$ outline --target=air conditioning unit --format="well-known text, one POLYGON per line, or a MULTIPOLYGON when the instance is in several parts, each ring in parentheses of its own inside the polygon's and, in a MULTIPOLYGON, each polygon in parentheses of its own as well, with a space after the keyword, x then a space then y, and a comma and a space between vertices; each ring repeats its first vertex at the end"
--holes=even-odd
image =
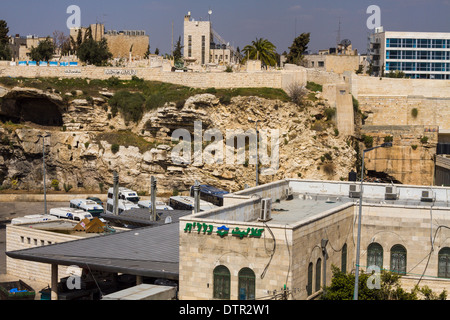
POLYGON ((261 200, 261 209, 260 216, 258 220, 263 222, 271 220, 271 208, 272 200, 269 198, 265 198, 261 200))
POLYGON ((358 184, 351 184, 349 187, 349 197, 352 198, 359 198, 360 196, 361 190, 361 186, 358 184))
POLYGON ((288 187, 290 188, 285 189, 285 196, 286 200, 292 200, 293 198, 293 191, 292 187, 288 187))
POLYGON ((434 196, 433 191, 429 190, 424 190, 423 192, 422 190, 421 201, 426 202, 432 202, 434 198, 434 196))
POLYGON ((396 186, 386 186, 385 193, 385 199, 388 200, 397 200, 398 198, 397 190, 396 186))

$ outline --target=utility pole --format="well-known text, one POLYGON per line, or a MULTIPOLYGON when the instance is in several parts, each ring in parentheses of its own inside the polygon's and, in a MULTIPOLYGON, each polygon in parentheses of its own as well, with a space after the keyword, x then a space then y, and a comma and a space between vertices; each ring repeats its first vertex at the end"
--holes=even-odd
POLYGON ((255 168, 256 166, 255 185, 258 186, 259 184, 259 165, 258 148, 258 120, 248 120, 253 123, 255 123, 256 144, 256 148, 255 146, 256 152, 256 161, 255 168))
POLYGON ((196 179, 194 186, 194 213, 199 213, 200 211, 200 193, 199 195, 200 187, 199 183, 196 179))
POLYGON ((152 175, 151 180, 151 213, 152 221, 156 221, 156 180, 152 175))
POLYGON ((45 134, 47 135, 38 135, 39 138, 42 138, 43 142, 43 174, 44 192, 44 214, 48 214, 47 209, 46 190, 46 177, 45 158, 45 138, 52 136, 49 134, 45 134))

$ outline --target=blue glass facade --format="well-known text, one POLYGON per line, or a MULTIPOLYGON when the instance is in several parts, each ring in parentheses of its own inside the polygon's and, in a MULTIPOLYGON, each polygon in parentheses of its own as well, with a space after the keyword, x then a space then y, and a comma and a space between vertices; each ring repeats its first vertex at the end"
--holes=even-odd
POLYGON ((450 39, 422 39, 400 38, 386 38, 386 53, 385 72, 387 73, 398 70, 404 72, 408 77, 413 78, 446 79, 450 79, 450 39))

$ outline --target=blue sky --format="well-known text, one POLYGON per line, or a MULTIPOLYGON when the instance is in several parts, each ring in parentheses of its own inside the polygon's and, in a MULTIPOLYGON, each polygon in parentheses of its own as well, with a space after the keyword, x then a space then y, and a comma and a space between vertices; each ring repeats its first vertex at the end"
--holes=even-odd
POLYGON ((151 1, 137 0, 103 0, 99 1, 75 0, 41 0, 37 1, 27 0, 3 0, 0 12, 0 18, 7 21, 11 34, 48 36, 58 29, 68 34, 66 22, 70 15, 65 12, 69 5, 78 5, 81 9, 81 22, 83 26, 98 22, 103 22, 107 30, 145 30, 150 37, 151 52, 159 47, 161 53, 170 52, 173 22, 175 42, 183 33, 183 17, 189 10, 195 20, 208 19, 208 9, 213 11, 211 18, 215 30, 227 41, 236 47, 242 48, 256 38, 266 38, 276 45, 279 53, 287 51, 295 36, 305 32, 311 32, 311 40, 309 48, 314 51, 335 46, 339 21, 341 21, 341 39, 350 39, 359 52, 366 53, 368 28, 366 22, 370 15, 365 12, 369 5, 378 5, 381 10, 381 23, 386 30, 403 31, 450 32, 450 0, 391 0, 387 1, 363 0, 321 0, 311 1, 289 0, 190 0, 155 0, 151 1))

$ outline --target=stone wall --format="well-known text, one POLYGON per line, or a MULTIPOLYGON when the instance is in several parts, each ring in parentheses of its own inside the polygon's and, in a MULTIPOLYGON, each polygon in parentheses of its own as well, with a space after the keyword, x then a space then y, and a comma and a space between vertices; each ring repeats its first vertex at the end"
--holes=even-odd
POLYGON ((437 126, 363 126, 362 130, 362 134, 373 137, 373 145, 375 146, 383 144, 385 136, 393 136, 393 147, 389 148, 379 148, 366 153, 365 162, 365 166, 366 170, 373 170, 377 172, 384 172, 388 174, 404 184, 423 185, 433 185, 434 169, 434 158, 438 134, 437 126), (421 137, 427 137, 427 141, 423 142, 421 137))
POLYGON ((165 72, 160 68, 124 68, 102 67, 38 67, 16 66, 0 66, 0 77, 21 77, 32 78, 45 77, 68 78, 107 79, 113 76, 126 80, 130 80, 133 75, 146 80, 166 82, 198 88, 208 88, 213 87, 218 88, 258 87, 287 88, 291 82, 296 82, 302 85, 306 85, 306 74, 304 69, 285 71, 233 72, 234 73, 222 72, 205 72, 199 73, 195 72, 165 72))
POLYGON ((358 98, 360 109, 364 112, 368 114, 368 118, 365 120, 365 124, 378 126, 381 125, 385 126, 390 125, 414 126, 418 125, 427 126, 438 126, 440 130, 450 130, 450 91, 446 98, 431 98, 423 96, 413 95, 362 95, 360 94, 358 98))
MULTIPOLYGON (((73 240, 82 239, 82 237, 73 235, 67 235, 59 233, 40 230, 18 225, 8 225, 6 229, 6 252, 32 248, 45 245, 60 243, 73 240)), ((26 281, 28 280, 46 283, 50 283, 51 275, 51 264, 42 263, 24 260, 14 259, 6 256, 6 271, 8 275, 14 276, 26 281)), ((61 265, 58 269, 58 278, 62 278, 68 276, 67 271, 67 267, 61 265)))

